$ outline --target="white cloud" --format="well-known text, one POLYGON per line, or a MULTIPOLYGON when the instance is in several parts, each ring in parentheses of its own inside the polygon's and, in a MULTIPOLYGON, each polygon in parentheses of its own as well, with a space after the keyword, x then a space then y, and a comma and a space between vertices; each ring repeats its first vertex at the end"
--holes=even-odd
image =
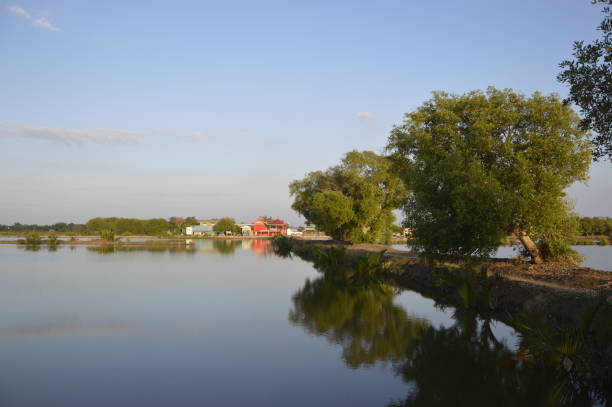
POLYGON ((374 118, 373 114, 369 112, 358 112, 355 116, 356 119, 361 120, 370 120, 374 118))
POLYGON ((31 18, 31 14, 26 10, 18 6, 14 5, 8 8, 8 10, 28 20, 32 19, 31 18))
POLYGON ((140 137, 152 135, 154 130, 131 130, 100 128, 94 129, 78 129, 58 128, 42 126, 27 126, 16 127, 0 126, 0 136, 48 140, 68 144, 94 143, 97 144, 120 144, 133 143, 138 141, 140 137))
POLYGON ((30 22, 33 26, 44 29, 52 31, 61 31, 61 29, 52 22, 49 15, 48 11, 41 11, 34 13, 35 15, 29 11, 17 5, 9 6, 8 10, 30 22))
POLYGON ((40 17, 40 18, 35 19, 32 24, 35 26, 49 30, 54 31, 61 31, 61 29, 53 24, 48 18, 44 17, 40 17))

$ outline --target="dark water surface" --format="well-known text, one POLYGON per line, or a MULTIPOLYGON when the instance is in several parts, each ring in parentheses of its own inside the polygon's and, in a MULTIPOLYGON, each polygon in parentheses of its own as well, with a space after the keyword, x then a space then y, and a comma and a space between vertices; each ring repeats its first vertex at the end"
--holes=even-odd
POLYGON ((0 246, 0 406, 349 406, 382 406, 400 402, 404 405, 499 405, 496 400, 507 400, 503 405, 527 405, 524 401, 542 402, 546 387, 541 380, 521 373, 521 366, 515 354, 516 338, 511 328, 499 322, 479 320, 463 311, 436 308, 433 301, 411 291, 400 292, 388 286, 348 289, 317 272, 311 264, 297 258, 280 258, 271 253, 268 241, 197 241, 193 250, 160 248, 111 251, 82 247, 43 248, 33 251, 11 245, 0 246))

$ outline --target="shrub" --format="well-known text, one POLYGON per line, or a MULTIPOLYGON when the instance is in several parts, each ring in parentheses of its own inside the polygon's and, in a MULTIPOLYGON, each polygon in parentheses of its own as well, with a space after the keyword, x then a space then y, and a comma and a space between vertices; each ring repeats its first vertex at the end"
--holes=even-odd
POLYGON ((37 233, 28 233, 30 234, 26 235, 25 242, 26 244, 31 245, 37 245, 41 244, 41 239, 39 234, 37 233))
POLYGON ((115 241, 115 235, 114 231, 110 230, 102 230, 100 233, 100 237, 102 240, 109 241, 115 241))
POLYGON ((48 236, 47 243, 52 246, 57 245, 58 241, 57 236, 55 233, 53 233, 48 236))

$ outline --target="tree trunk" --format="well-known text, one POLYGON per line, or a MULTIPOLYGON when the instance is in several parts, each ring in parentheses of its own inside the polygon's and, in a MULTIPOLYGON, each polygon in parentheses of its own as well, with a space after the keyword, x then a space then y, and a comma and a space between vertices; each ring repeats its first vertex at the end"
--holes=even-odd
POLYGON ((530 255, 533 263, 538 264, 543 263, 543 258, 542 260, 541 254, 536 244, 532 240, 529 236, 523 233, 518 233, 518 237, 524 247, 530 255))

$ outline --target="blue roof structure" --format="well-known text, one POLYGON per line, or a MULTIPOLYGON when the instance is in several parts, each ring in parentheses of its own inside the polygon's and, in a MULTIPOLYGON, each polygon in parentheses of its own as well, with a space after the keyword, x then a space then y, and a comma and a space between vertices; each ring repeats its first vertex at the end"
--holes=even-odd
POLYGON ((194 233, 199 232, 211 232, 213 231, 213 227, 210 225, 194 225, 196 226, 192 226, 192 230, 194 233))

